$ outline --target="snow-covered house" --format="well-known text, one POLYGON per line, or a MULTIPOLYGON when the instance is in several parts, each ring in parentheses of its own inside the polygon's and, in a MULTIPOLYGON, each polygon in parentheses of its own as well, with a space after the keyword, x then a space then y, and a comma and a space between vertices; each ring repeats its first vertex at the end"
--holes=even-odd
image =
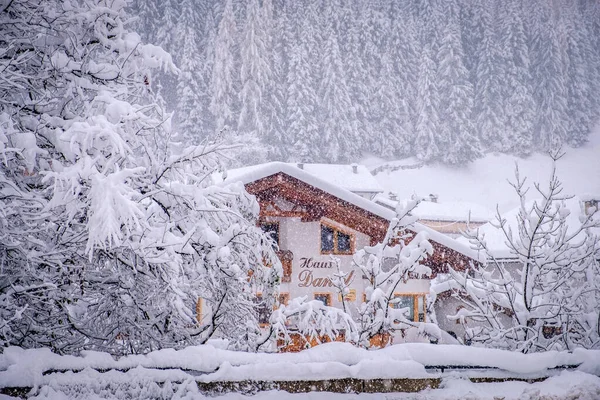
MULTIPOLYGON (((422 200, 412 213, 417 217, 420 223, 449 236, 453 238, 458 238, 468 228, 475 229, 493 219, 494 214, 484 206, 475 203, 450 201, 446 202, 439 202, 437 195, 432 194, 422 200)), ((376 203, 393 210, 397 207, 398 201, 393 194, 386 195, 382 193, 375 196, 374 200, 376 203)))
MULTIPOLYGON (((343 180, 335 173, 346 168, 349 172, 346 176, 353 177, 362 173, 363 166, 334 166, 318 164, 306 164, 302 165, 274 162, 227 172, 225 183, 241 181, 248 192, 256 196, 260 206, 260 224, 265 231, 270 233, 278 245, 278 254, 283 264, 284 274, 280 288, 281 296, 284 302, 288 299, 303 296, 323 301, 326 305, 341 306, 341 300, 330 278, 335 271, 332 256, 339 258, 342 270, 348 272, 353 270, 352 255, 364 246, 376 244, 384 238, 389 222, 395 216, 395 212, 368 199, 379 192, 379 188, 373 184, 366 169, 363 178, 343 180)), ((415 321, 426 321, 426 296, 430 290, 430 279, 446 271, 448 263, 461 270, 478 255, 466 246, 443 234, 417 223, 414 227, 415 231, 427 231, 434 250, 433 255, 424 262, 433 270, 433 276, 428 279, 409 279, 397 288, 397 296, 403 299, 396 307, 411 309, 409 317, 415 321)), ((364 299, 365 282, 356 270, 347 277, 351 293, 345 298, 356 308, 364 299)))

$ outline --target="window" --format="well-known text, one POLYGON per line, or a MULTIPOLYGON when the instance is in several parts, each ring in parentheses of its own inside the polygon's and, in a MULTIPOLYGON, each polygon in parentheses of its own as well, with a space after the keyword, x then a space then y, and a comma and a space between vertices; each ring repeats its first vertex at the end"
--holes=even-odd
POLYGON ((331 306, 332 301, 330 293, 315 293, 314 295, 314 299, 320 301, 325 305, 327 306, 331 306))
POLYGON ((353 254, 353 244, 354 240, 353 236, 328 225, 321 224, 321 253, 346 254, 353 254))
POLYGON ((277 248, 279 245, 279 223, 277 222, 262 222, 260 225, 261 228, 267 235, 269 237, 273 240, 277 248))
POLYGON ((394 299, 390 303, 390 307, 395 309, 399 309, 408 308, 407 312, 405 315, 408 320, 416 322, 425 322, 425 294, 394 294, 394 299))
POLYGON ((408 308, 408 313, 405 313, 406 318, 411 321, 414 321, 414 307, 415 309, 414 297, 411 295, 395 295, 393 301, 394 302, 390 302, 390 306, 395 309, 401 309, 408 308))
POLYGON ((340 253, 350 253, 351 251, 351 239, 350 235, 337 231, 336 230, 337 244, 337 251, 340 253))
POLYGON ((350 289, 348 293, 344 295, 344 296, 343 300, 342 297, 341 293, 338 293, 338 301, 341 302, 342 302, 342 300, 350 302, 352 302, 356 301, 356 295, 357 297, 356 289, 350 289))
POLYGON ((334 248, 334 229, 330 227, 325 225, 321 225, 321 252, 333 252, 334 248))

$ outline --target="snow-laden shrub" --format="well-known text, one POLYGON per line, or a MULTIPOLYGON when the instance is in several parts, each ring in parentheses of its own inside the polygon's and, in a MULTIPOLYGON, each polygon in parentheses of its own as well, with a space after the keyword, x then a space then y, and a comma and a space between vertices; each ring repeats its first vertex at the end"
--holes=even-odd
POLYGON ((180 347, 192 343, 202 343, 218 331, 236 347, 247 348, 256 336, 257 324, 253 295, 258 285, 267 295, 276 283, 279 265, 260 230, 254 226, 259 207, 241 186, 219 187, 209 186, 209 175, 220 168, 220 146, 208 143, 201 146, 179 143, 154 89, 153 70, 177 73, 169 55, 159 47, 142 43, 139 36, 127 29, 126 2, 118 0, 62 1, 19 0, 5 4, 0 15, 0 176, 0 344, 28 347, 48 346, 59 352, 72 352, 83 348, 105 350, 115 353, 143 352, 162 347, 180 347), (212 311, 211 317, 198 322, 195 303, 201 296, 212 311), (265 263, 275 266, 266 270, 265 263))

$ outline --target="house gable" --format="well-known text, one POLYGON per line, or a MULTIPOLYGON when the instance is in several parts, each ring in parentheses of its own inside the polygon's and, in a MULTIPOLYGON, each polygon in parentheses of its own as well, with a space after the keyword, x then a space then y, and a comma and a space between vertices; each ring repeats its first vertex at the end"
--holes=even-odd
POLYGON ((246 190, 258 198, 261 209, 261 216, 299 217, 304 222, 318 221, 324 217, 372 237, 372 245, 384 239, 389 221, 353 204, 285 173, 280 172, 247 184, 246 190), (278 203, 294 204, 292 208, 284 209, 277 207, 278 203))

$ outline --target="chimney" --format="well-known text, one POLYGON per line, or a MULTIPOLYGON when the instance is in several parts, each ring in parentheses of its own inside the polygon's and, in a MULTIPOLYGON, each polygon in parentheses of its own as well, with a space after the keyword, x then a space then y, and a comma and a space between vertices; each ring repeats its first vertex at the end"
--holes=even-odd
POLYGON ((397 197, 396 193, 391 192, 390 191, 388 196, 390 200, 397 201, 397 197))
POLYGON ((353 173, 356 174, 358 173, 358 164, 354 163, 352 165, 351 163, 353 173))
POLYGON ((438 195, 434 194, 430 194, 429 197, 430 197, 430 201, 434 203, 437 203, 438 201, 438 195))
POLYGON ((298 162, 297 165, 298 168, 303 170, 304 164, 303 162, 298 162))

